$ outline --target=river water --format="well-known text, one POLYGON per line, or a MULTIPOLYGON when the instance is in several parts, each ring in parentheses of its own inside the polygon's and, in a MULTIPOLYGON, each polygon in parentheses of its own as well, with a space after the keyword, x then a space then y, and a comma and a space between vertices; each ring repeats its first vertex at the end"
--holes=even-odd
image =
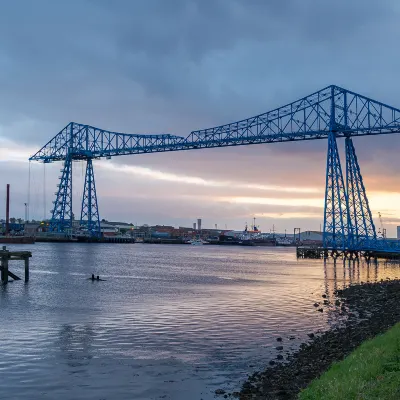
MULTIPOLYGON (((296 260, 294 248, 121 244, 58 244, 39 243, 32 245, 8 246, 12 250, 32 249, 31 278, 28 284, 18 280, 0 288, 0 399, 16 399, 133 399, 137 400, 160 399, 187 400, 214 399, 215 390, 221 388, 228 391, 238 390, 248 374, 260 369, 277 356, 277 336, 283 337, 284 353, 291 351, 308 338, 307 333, 323 330, 338 322, 336 311, 317 312, 312 303, 322 301, 322 293, 332 300, 334 290, 350 283, 400 276, 398 264, 334 263, 330 261, 325 266, 322 260, 296 260), (86 279, 93 273, 106 280, 99 282, 86 279)), ((10 262, 10 270, 23 276, 23 263, 10 262)))

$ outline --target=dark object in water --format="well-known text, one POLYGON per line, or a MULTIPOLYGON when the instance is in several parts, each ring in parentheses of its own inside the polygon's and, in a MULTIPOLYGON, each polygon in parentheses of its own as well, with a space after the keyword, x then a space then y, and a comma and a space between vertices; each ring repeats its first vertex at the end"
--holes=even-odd
POLYGON ((105 281, 104 279, 100 279, 100 278, 97 274, 96 279, 93 273, 92 276, 89 278, 88 279, 93 281, 97 280, 95 281, 105 281))

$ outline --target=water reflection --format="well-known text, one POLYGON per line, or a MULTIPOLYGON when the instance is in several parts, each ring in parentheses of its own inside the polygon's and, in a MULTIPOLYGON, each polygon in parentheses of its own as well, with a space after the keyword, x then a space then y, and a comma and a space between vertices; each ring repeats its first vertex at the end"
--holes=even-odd
MULTIPOLYGON (((142 399, 165 397, 180 400, 192 398, 214 399, 214 390, 221 387, 234 390, 252 369, 259 369, 277 356, 276 337, 281 335, 286 351, 294 350, 303 341, 308 339, 307 333, 325 329, 341 320, 335 305, 335 291, 348 285, 394 277, 399 274, 399 264, 359 260, 296 260, 295 250, 286 248, 221 248, 217 246, 197 246, 54 244, 37 243, 34 248, 20 248, 34 251, 29 284, 15 283, 0 288, 0 318, 8 323, 0 327, 2 385, 17 398, 43 398, 41 389, 51 384, 59 399, 81 398, 87 400, 95 398, 142 399), (93 273, 105 277, 105 282, 91 282, 86 279, 93 273), (70 389, 78 384, 86 387, 85 392, 77 391, 74 398, 70 389), (319 312, 313 304, 328 301, 324 312, 319 312), (21 385, 21 381, 33 383, 21 385)), ((54 392, 49 392, 48 398, 55 398, 54 392)))
POLYGON ((82 367, 89 365, 90 361, 93 357, 93 340, 95 335, 93 327, 89 325, 80 326, 78 325, 72 325, 64 324, 59 331, 59 339, 57 344, 60 350, 61 356, 65 359, 68 366, 71 367, 70 373, 75 373, 83 371, 82 367))
POLYGON ((0 284, 0 310, 8 305, 8 298, 9 284, 5 285, 1 283, 0 284))
POLYGON ((324 291, 322 298, 318 304, 324 305, 324 310, 327 316, 327 322, 330 326, 341 325, 347 317, 346 313, 343 313, 342 305, 337 301, 336 294, 338 289, 343 289, 347 286, 361 284, 364 282, 376 282, 382 279, 392 279, 397 278, 400 269, 399 262, 378 261, 373 259, 368 261, 363 259, 342 259, 338 258, 325 260, 323 265, 324 277, 324 291))
POLYGON ((382 276, 386 274, 388 278, 392 279, 397 277, 399 268, 399 264, 397 261, 396 263, 384 261, 380 262, 376 260, 369 260, 371 261, 356 259, 329 259, 324 261, 324 279, 325 293, 330 299, 338 289, 342 289, 349 285, 360 284, 363 282, 375 282, 382 278, 382 276))

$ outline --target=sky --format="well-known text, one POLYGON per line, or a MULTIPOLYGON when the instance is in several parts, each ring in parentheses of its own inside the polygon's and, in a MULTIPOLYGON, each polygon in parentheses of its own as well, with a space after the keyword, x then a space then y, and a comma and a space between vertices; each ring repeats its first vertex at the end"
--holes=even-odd
MULTIPOLYGON (((195 130, 219 125, 265 112, 334 84, 400 108, 400 58, 398 51, 400 4, 397 0, 335 0, 167 0, 17 0, 11 1, 0 0, 0 200, 5 198, 5 183, 11 183, 11 215, 23 218, 28 197, 30 218, 49 218, 61 166, 58 162, 45 166, 27 159, 71 121, 126 133, 169 133, 184 136, 195 130)), ((323 222, 323 208, 327 141, 259 145, 169 153, 124 156, 94 162, 98 199, 101 218, 143 224, 190 226, 198 217, 203 219, 203 227, 241 229, 255 217, 262 231, 293 232, 294 228, 318 230, 323 222)), ((356 149, 376 226, 380 228, 379 211, 389 236, 393 236, 400 221, 400 168, 398 158, 400 139, 397 135, 353 139, 356 149)), ((79 217, 84 173, 83 163, 74 163, 73 209, 79 217)), ((5 207, 0 205, 0 219, 5 217, 5 207)), ((343 155, 344 142, 338 141, 343 155)))

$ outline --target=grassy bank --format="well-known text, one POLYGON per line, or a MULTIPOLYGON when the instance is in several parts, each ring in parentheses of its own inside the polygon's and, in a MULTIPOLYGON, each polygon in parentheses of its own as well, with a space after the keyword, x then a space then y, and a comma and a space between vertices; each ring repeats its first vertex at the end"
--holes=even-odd
POLYGON ((299 395, 300 400, 335 400, 339 399, 348 400, 355 399, 359 400, 380 399, 391 400, 400 399, 400 322, 385 333, 365 342, 347 357, 342 361, 334 364, 318 379, 314 381, 303 391, 299 395))

